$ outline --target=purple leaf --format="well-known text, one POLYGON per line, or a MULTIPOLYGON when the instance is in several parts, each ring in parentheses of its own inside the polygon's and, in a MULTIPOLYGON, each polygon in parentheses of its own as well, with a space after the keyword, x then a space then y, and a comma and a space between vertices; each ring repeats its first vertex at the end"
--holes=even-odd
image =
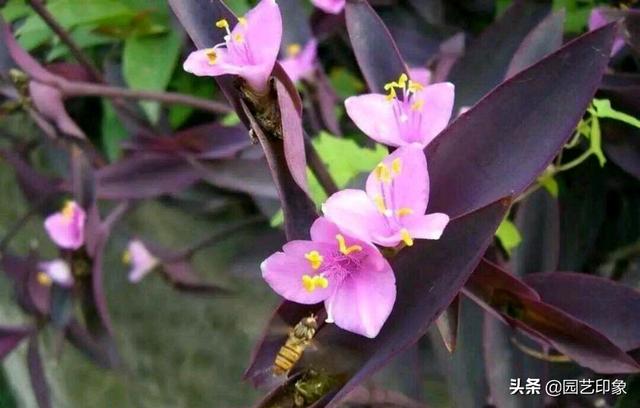
MULTIPOLYGON (((285 85, 278 80, 275 83, 282 122, 283 141, 285 160, 292 178, 301 189, 308 194, 308 185, 307 181, 305 147, 301 113, 297 108, 294 101, 285 85)), ((299 98, 296 90, 294 98, 299 98)))
POLYGON ((560 219, 558 201, 544 189, 540 189, 528 197, 518 208, 514 222, 522 236, 522 241, 518 247, 514 249, 509 264, 512 271, 519 276, 535 272, 553 271, 557 269, 559 257, 559 229, 560 219))
POLYGON ((163 271, 166 278, 176 289, 186 292, 208 294, 214 294, 229 293, 226 289, 216 285, 204 282, 201 279, 192 268, 191 263, 187 260, 182 260, 163 264, 163 271))
POLYGON ((611 280, 586 274, 567 272, 534 273, 524 277, 524 281, 535 289, 539 294, 543 302, 550 304, 591 326, 602 333, 623 350, 628 351, 640 347, 640 327, 637 323, 640 312, 640 292, 611 280))
POLYGON ((284 143, 280 140, 273 137, 265 135, 258 123, 244 103, 243 102, 244 111, 251 124, 251 127, 255 133, 265 153, 266 158, 281 201, 284 215, 285 232, 288 240, 307 238, 311 224, 317 215, 314 204, 307 195, 294 180, 289 170, 285 156, 284 143))
POLYGON ((99 169, 96 173, 98 198, 114 200, 153 198, 161 195, 177 193, 191 186, 200 178, 199 174, 184 158, 160 154, 147 153, 132 155, 118 162, 99 169))
POLYGON ((65 328, 65 337, 70 343, 96 364, 104 368, 114 368, 118 366, 119 362, 117 354, 111 353, 109 348, 106 348, 94 339, 89 332, 76 321, 72 320, 65 328))
POLYGON ((566 45, 555 53, 503 83, 447 128, 427 148, 427 155, 430 159, 431 194, 429 212, 444 212, 453 217, 466 213, 504 196, 521 192, 542 172, 567 141, 591 100, 607 63, 615 29, 612 24, 584 35, 566 45))
POLYGON ((464 56, 458 60, 451 70, 448 80, 456 86, 455 112, 461 107, 474 105, 481 97, 503 81, 509 65, 514 55, 527 35, 550 11, 550 4, 521 0, 516 2, 474 42, 468 48, 464 56))
MULTIPOLYGON (((628 355, 604 335, 584 322, 547 303, 536 299, 519 289, 515 291, 503 284, 508 281, 510 287, 518 287, 512 284, 518 280, 494 265, 484 261, 476 270, 465 286, 465 293, 475 301, 496 317, 520 329, 535 339, 551 346, 581 365, 603 374, 640 372, 640 366, 628 355), (503 278, 497 279, 500 274, 503 278)), ((518 286, 526 287, 525 283, 519 282, 518 286)))
MULTIPOLYGON (((328 345, 330 356, 320 352, 304 354, 304 363, 306 367, 325 369, 330 373, 344 373, 348 380, 331 400, 328 406, 335 406, 355 387, 388 362, 390 358, 417 341, 441 312, 450 304, 478 262, 481 255, 489 244, 495 231, 509 204, 509 200, 501 200, 478 211, 453 220, 447 227, 442 238, 437 241, 417 241, 415 245, 400 252, 392 262, 397 281, 397 299, 392 312, 379 335, 373 340, 341 330, 334 325, 327 324, 321 327, 316 337, 317 343, 328 345), (345 358, 335 358, 337 354, 345 358), (429 264, 429 268, 421 267, 429 264)), ((272 364, 278 345, 272 341, 261 343, 255 353, 253 361, 247 376, 266 370, 272 364)), ((288 322, 296 322, 310 312, 310 307, 286 303, 283 307, 288 313, 288 322)), ((280 336, 280 346, 284 339, 280 336)))
POLYGON ((133 141, 126 143, 126 147, 131 150, 171 154, 190 154, 200 159, 207 159, 212 160, 232 157, 251 145, 246 129, 242 126, 225 127, 215 122, 211 122, 182 130, 170 136, 162 137, 146 135, 140 135, 133 141))
POLYGON ((511 77, 527 67, 535 63, 547 55, 561 47, 563 39, 563 35, 565 15, 564 9, 546 16, 534 29, 530 31, 524 39, 515 53, 507 70, 506 79, 511 77))
POLYGON ((27 199, 33 203, 37 203, 48 197, 52 196, 53 194, 61 191, 61 180, 47 176, 38 172, 19 154, 11 150, 0 150, 0 157, 13 168, 18 182, 22 191, 27 199))
POLYGON ((266 159, 255 160, 243 159, 238 158, 236 159, 208 161, 210 162, 193 161, 192 164, 204 180, 217 187, 246 193, 259 197, 273 198, 277 200, 278 194, 273 181, 269 173, 269 168, 266 159))
POLYGON ((370 90, 377 93, 385 93, 383 88, 386 83, 394 81, 403 73, 407 74, 408 70, 393 39, 385 25, 366 0, 348 0, 345 11, 347 28, 356 59, 370 90))
POLYGON ((459 296, 456 296, 453 301, 437 319, 436 324, 439 332, 447 349, 451 353, 455 352, 457 340, 459 322, 460 304, 459 296))
POLYGON ((3 359, 21 343, 25 338, 29 336, 33 333, 34 329, 33 327, 18 327, 0 326, 0 360, 3 359))
POLYGON ((39 352, 38 339, 37 335, 32 335, 28 343, 27 362, 29 375, 33 391, 39 408, 48 408, 52 407, 49 386, 48 386, 41 357, 39 352))
POLYGON ((32 80, 29 84, 29 93, 35 107, 45 118, 53 122, 56 126, 63 134, 86 140, 86 136, 83 132, 68 114, 64 106, 62 94, 57 88, 32 80))

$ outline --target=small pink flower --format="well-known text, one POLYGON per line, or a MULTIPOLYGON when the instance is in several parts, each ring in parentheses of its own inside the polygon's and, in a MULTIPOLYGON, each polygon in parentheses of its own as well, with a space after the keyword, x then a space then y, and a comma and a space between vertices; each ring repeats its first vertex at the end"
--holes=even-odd
POLYGON ((131 269, 128 276, 130 282, 135 283, 139 282, 159 264, 159 260, 154 256, 151 253, 146 247, 142 241, 138 240, 131 240, 128 245, 127 249, 123 255, 123 260, 125 264, 131 264, 131 269))
POLYGON ((71 287, 74 283, 74 279, 70 269, 67 263, 60 259, 47 262, 41 262, 39 265, 41 271, 38 275, 38 281, 45 286, 50 286, 52 282, 67 288, 71 287))
POLYGON ((67 201, 62 210, 47 217, 44 223, 45 228, 49 236, 56 245, 65 249, 79 249, 84 243, 84 234, 86 215, 85 211, 73 201, 67 201))
POLYGON ((317 43, 315 39, 310 39, 302 49, 299 44, 291 44, 287 46, 286 51, 287 57, 281 60, 280 63, 283 68, 294 83, 302 79, 307 79, 313 74, 315 67, 315 62, 317 54, 317 43))
POLYGON ((363 132, 376 141, 393 146, 400 146, 415 144, 425 147, 447 126, 452 114, 454 99, 454 85, 447 82, 426 86, 408 78, 406 74, 402 74, 397 82, 391 82, 384 86, 389 95, 375 94, 368 94, 347 98, 345 104, 348 115, 363 132))
POLYGON ((366 184, 366 191, 351 189, 343 190, 332 195, 322 207, 325 217, 338 225, 347 233, 357 238, 392 248, 402 242, 408 246, 413 245, 415 238, 426 239, 439 239, 450 218, 444 213, 424 214, 427 208, 429 193, 429 182, 426 159, 423 150, 415 146, 406 146, 398 149, 383 160, 368 177, 366 184))
POLYGON ((318 8, 329 14, 337 14, 341 13, 345 6, 347 0, 312 0, 312 3, 318 8))
POLYGON ((223 19, 216 22, 216 26, 227 31, 224 42, 208 48, 192 52, 188 57, 183 66, 184 70, 199 76, 216 76, 228 74, 238 75, 246 80, 251 88, 259 92, 265 91, 279 51, 282 34, 282 20, 279 8, 275 0, 263 0, 247 13, 246 17, 240 17, 238 22, 231 31, 228 20, 223 19))
POLYGON ((413 67, 409 69, 409 75, 410 79, 425 86, 431 84, 432 73, 429 69, 421 67, 413 67))
MULTIPOLYGON (((592 10, 588 22, 588 27, 590 31, 601 27, 622 17, 619 10, 608 7, 597 7, 592 10)), ((615 38, 610 55, 612 56, 618 53, 623 47, 625 43, 624 37, 619 32, 615 38)))
POLYGON ((327 322, 333 322, 343 329, 371 338, 376 337, 393 308, 396 296, 395 276, 389 264, 376 247, 366 242, 354 238, 340 231, 336 225, 320 216, 311 227, 311 241, 301 240, 292 241, 284 245, 283 252, 276 252, 261 264, 262 275, 273 290, 288 300, 304 304, 314 304, 324 301, 328 316, 327 322))

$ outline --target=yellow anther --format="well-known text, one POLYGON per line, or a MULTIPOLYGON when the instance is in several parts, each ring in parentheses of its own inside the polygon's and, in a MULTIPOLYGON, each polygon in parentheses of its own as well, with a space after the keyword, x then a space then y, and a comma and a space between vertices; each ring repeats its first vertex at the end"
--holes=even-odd
POLYGON ((290 57, 294 57, 298 55, 301 51, 301 45, 297 43, 292 43, 287 46, 286 50, 286 54, 290 57))
POLYGON ((352 245, 348 247, 346 245, 345 239, 343 235, 342 234, 338 234, 337 233, 336 238, 338 240, 340 252, 345 255, 348 255, 354 252, 357 252, 362 251, 362 247, 359 245, 352 245))
POLYGON ((391 164, 391 169, 394 174, 400 174, 402 167, 402 163, 400 158, 397 158, 393 160, 391 164))
POLYGON ((374 170, 374 174, 376 178, 380 181, 384 183, 387 183, 391 181, 392 177, 391 171, 387 165, 383 163, 379 163, 374 170))
POLYGON ((244 27, 246 27, 248 24, 248 22, 246 18, 244 17, 238 17, 238 22, 244 27))
POLYGON ((211 65, 214 65, 217 61, 217 59, 218 57, 216 52, 215 49, 211 48, 205 50, 205 55, 206 55, 208 59, 208 63, 211 65))
POLYGON ((227 20, 223 18, 223 19, 216 21, 215 25, 217 28, 221 28, 225 29, 229 28, 229 24, 227 20))
POLYGON ((396 210, 397 217, 398 216, 405 216, 413 214, 413 210, 411 208, 405 207, 403 207, 396 210))
POLYGON ((324 259, 322 255, 318 252, 318 251, 314 250, 309 252, 304 255, 306 259, 310 262, 312 269, 317 270, 321 265, 324 259))
POLYGON ((408 230, 404 228, 400 230, 402 241, 404 242, 406 246, 411 246, 415 243, 414 242, 408 230))
POLYGON ((238 43, 242 43, 244 41, 244 37, 243 36, 241 33, 238 33, 234 35, 234 41, 238 43))
POLYGON ((313 292, 315 289, 315 284, 312 277, 308 275, 303 275, 302 278, 302 284, 305 289, 309 292, 313 292))
POLYGON ((50 276, 44 272, 38 272, 37 277, 37 281, 40 285, 48 287, 52 285, 52 280, 50 276))
POLYGON ((73 217, 74 209, 74 205, 73 201, 67 200, 69 201, 66 201, 62 209, 61 208, 61 213, 63 217, 69 220, 73 217))
POLYGON ((425 103, 424 100, 420 99, 418 99, 411 105, 411 109, 415 111, 421 111, 423 108, 425 103))
POLYGON ((319 275, 313 276, 313 277, 306 274, 302 276, 302 285, 310 294, 318 288, 322 288, 323 289, 328 287, 329 283, 328 279, 324 277, 319 275))
POLYGON ((408 80, 408 76, 404 73, 402 74, 401 74, 398 80, 398 85, 399 87, 404 89, 406 85, 408 80))
POLYGON ((127 265, 131 263, 132 259, 132 256, 130 251, 128 250, 124 250, 126 251, 123 251, 121 259, 123 264, 127 265))
POLYGON ((313 281, 315 286, 324 289, 328 287, 329 283, 328 279, 322 276, 321 276, 318 275, 313 277, 313 281))
POLYGON ((408 90, 413 93, 421 91, 425 88, 424 87, 421 83, 410 80, 409 79, 408 86, 408 90))
POLYGON ((383 214, 386 213, 387 210, 384 199, 381 195, 377 195, 373 200, 379 212, 383 214))

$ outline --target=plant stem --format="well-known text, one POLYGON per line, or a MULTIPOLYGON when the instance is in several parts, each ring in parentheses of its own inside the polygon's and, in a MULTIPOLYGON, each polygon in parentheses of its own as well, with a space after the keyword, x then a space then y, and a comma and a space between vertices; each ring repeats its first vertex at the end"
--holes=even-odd
POLYGON ((82 50, 75 42, 67 31, 60 25, 42 2, 41 0, 28 0, 29 4, 34 10, 56 34, 60 39, 69 49, 72 54, 77 61, 86 68, 95 79, 100 82, 105 83, 104 77, 102 74, 82 50))

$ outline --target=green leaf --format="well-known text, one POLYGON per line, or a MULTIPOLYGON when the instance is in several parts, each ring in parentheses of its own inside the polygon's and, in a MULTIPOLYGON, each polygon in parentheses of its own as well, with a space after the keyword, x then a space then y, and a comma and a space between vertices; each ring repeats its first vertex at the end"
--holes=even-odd
MULTIPOLYGON (((95 33, 90 29, 86 27, 80 27, 71 31, 71 36, 80 48, 85 49, 97 46, 114 43, 117 40, 95 33)), ((50 50, 45 59, 50 62, 70 55, 70 52, 67 46, 59 41, 56 41, 55 45, 50 50)))
POLYGON ((557 198, 559 193, 559 186, 552 174, 546 174, 538 178, 538 181, 542 187, 546 189, 554 198, 557 198))
POLYGON ((521 235, 516 226, 512 222, 507 219, 504 219, 496 232, 496 236, 507 253, 511 256, 511 251, 517 247, 521 243, 522 239, 521 235))
POLYGON ((601 167, 606 163, 606 158, 602 150, 601 137, 601 133, 600 126, 598 118, 594 116, 592 119, 590 137, 590 149, 595 156, 597 157, 601 167))
MULTIPOLYGON (((388 153, 386 148, 378 144, 372 149, 359 146, 355 141, 347 138, 339 138, 323 131, 312 142, 321 159, 327 168, 338 188, 345 188, 358 174, 370 172, 388 153)), ((315 204, 319 205, 326 200, 327 196, 320 184, 309 169, 307 173, 310 194, 315 204)), ((282 212, 278 211, 271 221, 272 226, 282 224, 282 212)))
POLYGON ((5 20, 9 22, 13 22, 30 14, 31 14, 31 8, 25 2, 25 0, 9 0, 2 9, 0 13, 5 20))
POLYGON ((640 128, 640 120, 630 115, 612 108, 610 101, 607 99, 594 99, 593 104, 597 117, 617 120, 628 124, 632 126, 640 128))
MULTIPOLYGON (((215 92, 215 88, 214 81, 208 80, 197 77, 179 69, 174 74, 168 88, 180 93, 191 95, 205 99, 212 99, 215 92)), ((169 122, 172 128, 176 129, 184 124, 195 110, 191 107, 183 105, 173 105, 169 107, 169 122)))
POLYGON ((122 155, 121 141, 127 138, 128 134, 126 130, 121 123, 111 103, 103 99, 102 101, 103 113, 101 124, 102 143, 105 154, 111 162, 116 161, 122 155))
POLYGON ((250 3, 246 0, 225 0, 225 4, 238 16, 244 15, 250 8, 250 3))
POLYGON ((332 87, 335 89, 337 94, 343 99, 357 94, 364 90, 364 85, 362 81, 344 68, 335 68, 331 70, 329 77, 332 87))
MULTIPOLYGON (((47 8, 56 19, 64 28, 69 29, 80 26, 103 24, 109 24, 124 23, 132 20, 137 15, 136 11, 118 1, 112 0, 59 0, 47 2, 47 8)), ((30 50, 40 45, 52 37, 52 33, 44 21, 38 15, 34 14, 27 18, 23 25, 18 28, 16 34, 22 46, 30 50)))
MULTIPOLYGON (((123 75, 129 86, 134 89, 156 91, 164 91, 169 83, 179 55, 182 39, 176 30, 160 35, 128 38, 125 42, 123 54, 123 75)), ((142 107, 151 121, 155 123, 159 119, 160 106, 157 102, 141 102, 142 107)))
POLYGON ((241 121, 237 114, 235 112, 231 112, 223 117, 221 121, 222 125, 225 126, 229 127, 237 125, 241 123, 241 121))

